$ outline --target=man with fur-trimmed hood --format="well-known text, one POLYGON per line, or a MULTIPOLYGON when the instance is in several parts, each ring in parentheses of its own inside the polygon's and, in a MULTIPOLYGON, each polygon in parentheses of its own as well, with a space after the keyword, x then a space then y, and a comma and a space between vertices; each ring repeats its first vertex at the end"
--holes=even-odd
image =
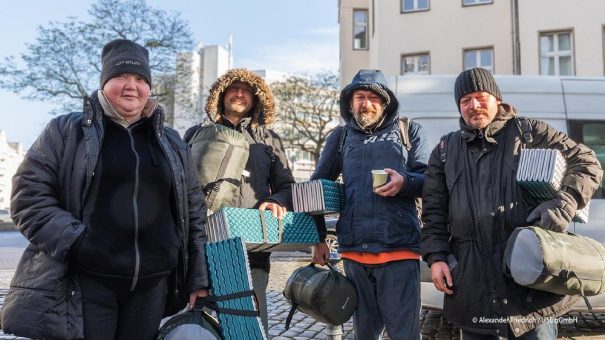
MULTIPOLYGON (((274 122, 276 115, 273 96, 270 89, 260 76, 246 69, 232 69, 219 78, 211 88, 206 107, 207 115, 212 122, 231 128, 243 134, 250 144, 249 156, 245 169, 249 175, 244 178, 240 187, 239 196, 235 198, 234 207, 254 208, 271 210, 274 217, 283 218, 287 210, 292 208, 291 184, 295 182, 287 161, 281 140, 275 132, 267 127, 274 122)), ((268 327, 268 321, 266 303, 266 291, 270 266, 270 252, 248 253, 252 276, 253 287, 259 303, 259 309, 265 332, 268 327)), ((188 130, 184 140, 189 140, 200 126, 198 125, 188 130)))

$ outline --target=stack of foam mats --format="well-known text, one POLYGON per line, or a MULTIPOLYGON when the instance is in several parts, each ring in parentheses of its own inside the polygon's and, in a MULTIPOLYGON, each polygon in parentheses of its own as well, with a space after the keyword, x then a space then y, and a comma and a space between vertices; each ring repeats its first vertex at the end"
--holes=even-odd
POLYGON ((245 244, 241 238, 237 237, 209 243, 205 246, 209 274, 212 291, 212 297, 216 302, 215 308, 219 325, 219 331, 224 340, 239 340, 243 339, 262 340, 267 338, 265 333, 254 302, 251 275, 245 244))
POLYGON ((315 223, 312 217, 304 213, 288 212, 282 220, 273 217, 270 211, 266 210, 235 208, 222 208, 209 217, 208 221, 207 232, 210 241, 212 242, 240 236, 245 242, 248 251, 305 251, 310 246, 319 243, 319 237, 315 223))
MULTIPOLYGON (((554 149, 521 149, 520 158, 516 176, 517 183, 528 191, 533 197, 541 202, 546 201, 554 197, 561 186, 562 181, 565 174, 567 165, 565 160, 559 151, 554 149)), ((573 220, 576 222, 586 223, 588 220, 588 213, 589 205, 576 212, 573 220)))
POLYGON ((294 211, 299 212, 304 212, 315 215, 320 215, 339 212, 343 209, 344 203, 344 186, 340 183, 321 179, 306 182, 296 183, 292 185, 292 195, 294 211))

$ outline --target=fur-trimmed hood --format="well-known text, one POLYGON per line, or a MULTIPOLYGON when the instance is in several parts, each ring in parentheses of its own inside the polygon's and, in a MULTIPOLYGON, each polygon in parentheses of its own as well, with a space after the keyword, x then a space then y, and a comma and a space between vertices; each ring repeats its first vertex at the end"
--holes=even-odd
POLYGON ((246 69, 231 69, 222 76, 215 82, 210 90, 206 105, 206 112, 210 120, 214 122, 219 122, 224 111, 223 96, 226 89, 235 81, 240 81, 248 84, 253 88, 255 100, 250 114, 252 121, 252 126, 262 125, 270 125, 274 122, 276 114, 275 109, 274 98, 269 87, 260 76, 246 69))

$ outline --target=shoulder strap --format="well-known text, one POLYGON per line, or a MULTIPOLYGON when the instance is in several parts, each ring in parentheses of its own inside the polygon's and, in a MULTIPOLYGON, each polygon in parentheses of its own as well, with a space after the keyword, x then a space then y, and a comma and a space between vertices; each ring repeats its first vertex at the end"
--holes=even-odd
POLYGON ((518 117, 518 116, 514 118, 515 120, 516 125, 524 141, 528 147, 531 146, 532 142, 533 142, 532 129, 531 125, 529 121, 526 117, 518 117))
POLYGON ((408 152, 412 150, 412 145, 410 140, 409 133, 410 122, 408 117, 401 117, 403 118, 399 118, 399 124, 402 140, 402 144, 404 145, 408 152))
POLYGON ((440 160, 442 164, 445 164, 447 159, 447 140, 449 136, 449 134, 442 136, 438 145, 440 157, 440 160))
POLYGON ((201 123, 197 125, 196 125, 188 130, 186 132, 183 138, 183 139, 187 144, 191 146, 194 142, 201 129, 205 126, 207 126, 201 123))
POLYGON ((271 164, 275 163, 277 157, 275 154, 275 141, 272 135, 272 131, 269 131, 265 126, 259 126, 255 128, 249 127, 249 134, 253 140, 257 143, 263 144, 271 160, 271 164))
POLYGON ((339 138, 338 153, 338 157, 340 161, 341 168, 342 170, 343 164, 343 147, 345 142, 348 129, 346 125, 344 126, 343 127, 339 138))
POLYGON ((347 126, 343 126, 342 132, 341 132, 339 140, 338 153, 341 154, 342 154, 342 149, 344 145, 348 129, 347 126))

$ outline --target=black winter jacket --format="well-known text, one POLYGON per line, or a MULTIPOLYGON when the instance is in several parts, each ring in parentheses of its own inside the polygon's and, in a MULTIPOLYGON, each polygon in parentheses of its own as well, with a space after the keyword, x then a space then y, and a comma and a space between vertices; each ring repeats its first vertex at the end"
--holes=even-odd
MULTIPOLYGON (((54 329, 65 338, 76 338, 82 334, 81 299, 76 277, 70 275, 70 258, 72 247, 86 228, 82 221, 84 203, 88 197, 103 140, 106 118, 95 94, 85 100, 84 112, 59 116, 51 121, 30 149, 13 179, 14 184, 11 205, 12 216, 19 229, 30 242, 18 266, 2 311, 2 327, 7 331, 6 322, 16 322, 39 332, 26 335, 32 337, 51 337, 45 331, 54 329), (69 304, 69 309, 54 310, 48 307, 66 308, 69 304)), ((193 291, 209 287, 204 247, 207 240, 205 230, 206 210, 195 167, 188 148, 175 131, 164 126, 163 110, 159 105, 151 115, 156 137, 172 170, 174 197, 178 219, 177 224, 180 237, 180 255, 177 268, 170 280, 168 302, 173 302, 177 295, 181 303, 193 291)))
POLYGON ((515 181, 520 149, 524 147, 558 149, 567 161, 568 169, 563 181, 563 189, 578 201, 578 208, 584 207, 590 199, 602 177, 602 171, 594 152, 541 121, 530 119, 532 142, 527 146, 515 121, 516 111, 507 104, 502 104, 495 120, 482 132, 470 128, 460 119, 461 129, 446 136, 445 164, 441 160, 441 151, 437 146, 431 154, 423 192, 423 207, 422 254, 429 265, 437 261, 446 261, 448 253, 454 254, 459 264, 452 269, 454 295, 445 295, 445 308, 448 319, 457 326, 471 332, 506 336, 509 323, 514 334, 518 336, 534 328, 548 317, 562 315, 572 307, 577 298, 569 296, 562 296, 523 287, 503 275, 501 268, 503 252, 509 236, 514 228, 526 226, 526 218, 537 204, 515 181), (480 322, 482 318, 496 322, 480 322), (507 322, 506 317, 517 318, 507 322))

